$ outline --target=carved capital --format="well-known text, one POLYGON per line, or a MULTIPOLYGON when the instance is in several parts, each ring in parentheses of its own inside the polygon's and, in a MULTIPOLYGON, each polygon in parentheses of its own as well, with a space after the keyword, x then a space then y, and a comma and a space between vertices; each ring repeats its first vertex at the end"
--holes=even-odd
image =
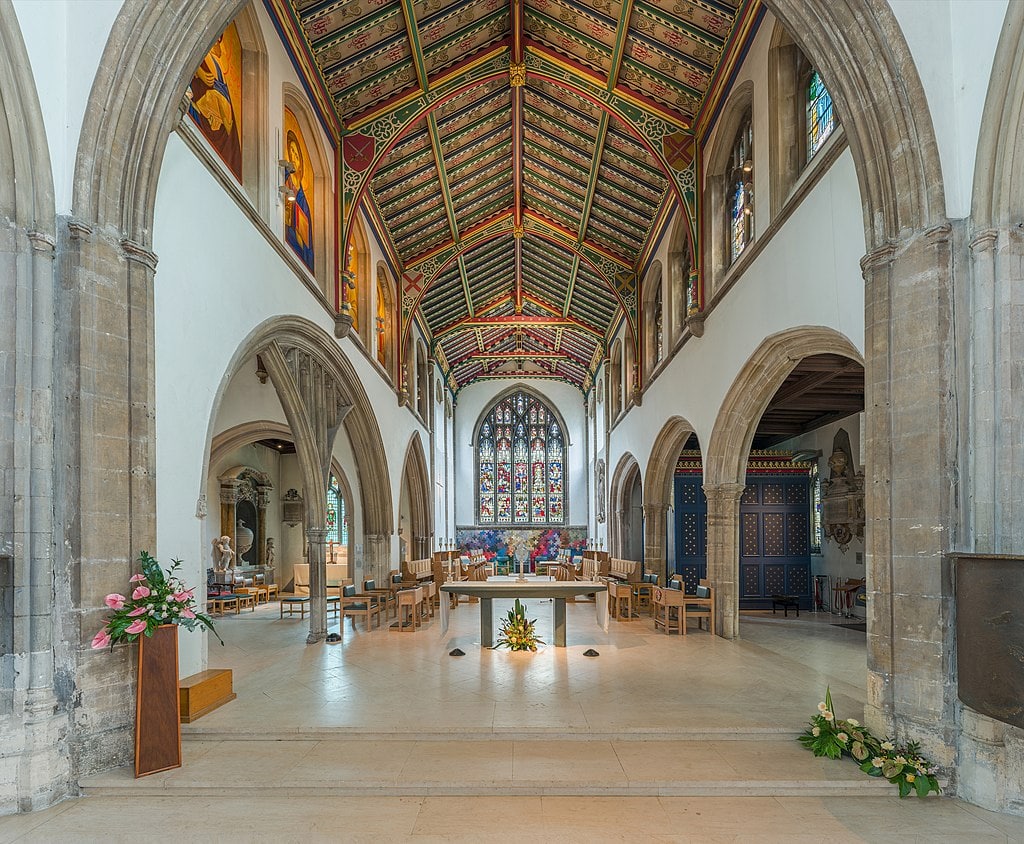
POLYGON ((891 241, 870 251, 862 257, 860 263, 862 275, 866 276, 870 273, 877 269, 891 265, 895 259, 896 255, 896 244, 891 241))
POLYGON ((924 235, 925 239, 931 244, 935 245, 948 242, 952 234, 952 226, 948 223, 943 223, 925 230, 924 235))
POLYGON ((702 487, 709 505, 713 503, 738 502, 747 486, 741 483, 723 483, 721 484, 704 484, 702 487))
POLYGON ((51 235, 36 231, 29 231, 27 235, 34 251, 51 254, 55 251, 56 243, 55 239, 51 235))
POLYGON ((994 249, 998 239, 998 231, 995 229, 986 229, 975 234, 969 244, 970 250, 976 255, 994 249))
POLYGON ((306 529, 306 537, 308 542, 312 545, 321 545, 325 543, 330 530, 324 527, 310 527, 306 529))
POLYGON ((335 316, 334 334, 337 339, 343 339, 349 335, 353 325, 353 319, 349 311, 348 303, 344 302, 342 306, 342 312, 335 316))
POLYGON ((67 222, 69 233, 72 239, 77 240, 84 240, 89 238, 93 232, 93 227, 83 221, 72 219, 67 222))
POLYGON ((155 272, 158 261, 158 256, 153 252, 138 242, 127 239, 122 239, 120 245, 122 253, 127 260, 141 264, 151 271, 155 272))

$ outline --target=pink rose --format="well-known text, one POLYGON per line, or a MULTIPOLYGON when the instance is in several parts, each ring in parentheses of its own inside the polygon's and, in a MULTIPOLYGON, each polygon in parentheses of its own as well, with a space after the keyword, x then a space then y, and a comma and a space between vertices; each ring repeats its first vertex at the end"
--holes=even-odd
POLYGON ((146 579, 144 575, 140 573, 131 576, 128 582, 140 582, 146 579))
POLYGON ((196 617, 194 612, 187 608, 182 609, 182 617, 189 619, 193 619, 196 617))
POLYGON ((128 634, 136 634, 144 632, 147 628, 147 622, 140 618, 135 621, 125 629, 128 634))
POLYGON ((130 617, 135 618, 140 616, 146 614, 148 610, 146 606, 140 606, 131 611, 127 614, 129 618, 130 617))
POLYGON ((151 590, 148 587, 139 585, 141 586, 136 587, 132 594, 132 600, 138 600, 147 597, 151 594, 151 590))
POLYGON ((107 607, 115 610, 119 610, 123 609, 126 600, 125 596, 115 593, 107 595, 104 600, 107 607))
POLYGON ((94 649, 102 649, 108 647, 111 642, 111 638, 105 628, 99 631, 92 640, 91 647, 94 649))

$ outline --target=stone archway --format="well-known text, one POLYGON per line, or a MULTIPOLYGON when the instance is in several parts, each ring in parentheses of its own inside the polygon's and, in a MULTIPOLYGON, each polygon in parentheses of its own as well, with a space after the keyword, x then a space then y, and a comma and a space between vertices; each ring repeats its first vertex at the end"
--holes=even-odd
POLYGON ((433 531, 431 481, 419 432, 414 432, 407 448, 401 479, 404 495, 408 496, 410 522, 409 527, 410 532, 409 539, 413 559, 422 559, 430 555, 433 531))
POLYGON ((734 380, 721 406, 704 455, 704 489, 708 504, 708 575, 716 589, 717 633, 726 638, 735 638, 739 631, 739 500, 745 486, 747 460, 758 423, 773 396, 801 359, 818 354, 839 354, 861 362, 861 354, 850 340, 832 329, 817 327, 801 327, 781 332, 765 339, 749 358, 734 380))
POLYGON ((629 532, 632 503, 632 495, 634 486, 641 478, 639 465, 632 453, 626 452, 620 458, 613 473, 609 491, 610 502, 609 525, 609 553, 614 557, 623 557, 629 542, 629 532))
MULTIPOLYGON (((55 605, 65 614, 75 581, 54 561, 63 543, 54 526, 71 521, 55 494, 63 467, 55 457, 54 443, 62 437, 54 423, 56 375, 54 367, 55 294, 55 200, 47 138, 30 62, 13 4, 1 4, 0 13, 0 302, 4 302, 5 330, 0 338, 0 360, 5 361, 5 376, 0 391, 0 463, 4 468, 7 492, 0 501, 0 568, 4 572, 0 616, 0 661, 11 668, 0 673, 0 697, 11 702, 0 708, 0 733, 19 737, 20 760, 0 787, 0 813, 39 809, 66 796, 69 770, 66 745, 68 700, 58 700, 54 682, 55 668, 63 675, 74 669, 76 656, 55 652, 55 605)), ((130 671, 126 657, 119 667, 130 671)))
POLYGON ((681 451, 694 430, 692 425, 680 416, 671 416, 655 439, 644 477, 643 500, 644 528, 644 557, 646 570, 658 573, 659 583, 664 584, 668 581, 667 542, 667 512, 673 501, 673 483, 676 465, 681 451))
MULTIPOLYGON (((878 730, 892 732, 895 713, 942 765, 952 761, 942 725, 954 724, 955 693, 943 668, 952 649, 948 578, 943 575, 952 511, 942 490, 953 484, 955 424, 947 397, 956 390, 947 360, 952 348, 950 228, 945 219, 941 171, 925 95, 896 19, 886 0, 765 0, 825 78, 844 121, 860 185, 869 252, 862 262, 866 285, 867 460, 870 519, 866 546, 868 572, 876 587, 869 626, 869 720, 878 730), (914 618, 939 618, 926 639, 943 658, 925 661, 910 658, 924 645, 918 636, 899 640, 913 668, 899 667, 905 681, 897 685, 893 592, 901 593, 900 612, 914 618), (903 504, 922 501, 922 489, 930 493, 918 519, 932 528, 927 541, 896 518, 903 504), (888 446, 895 435, 916 437, 914 452, 892 453, 888 446), (921 570, 922 554, 934 564, 921 570), (919 686, 935 691, 922 699, 919 686)), ((61 251, 68 292, 62 366, 72 374, 68 389, 80 411, 61 440, 61 464, 75 467, 67 507, 80 515, 77 532, 55 546, 82 572, 74 611, 96 613, 104 591, 127 576, 136 548, 151 547, 155 538, 153 288, 157 257, 151 249, 156 186, 167 138, 189 77, 216 36, 245 4, 245 0, 169 0, 161 3, 125 3, 114 22, 86 108, 74 180, 74 219, 67 221, 68 243, 61 251), (109 395, 99 396, 87 387, 116 359, 123 373, 109 395), (91 506, 86 490, 108 476, 119 481, 106 489, 104 513, 91 506), (122 534, 108 533, 106 512, 127 513, 122 534), (86 446, 105 436, 125 447, 97 451, 86 446), (117 327, 100 344, 96 324, 117 327), (106 280, 102 296, 93 281, 106 280)), ((74 741, 112 748, 108 757, 94 751, 76 773, 108 766, 123 755, 131 719, 107 673, 80 668, 75 679, 84 723, 106 726, 79 728, 74 741)), ((118 680, 127 694, 131 679, 118 680)))

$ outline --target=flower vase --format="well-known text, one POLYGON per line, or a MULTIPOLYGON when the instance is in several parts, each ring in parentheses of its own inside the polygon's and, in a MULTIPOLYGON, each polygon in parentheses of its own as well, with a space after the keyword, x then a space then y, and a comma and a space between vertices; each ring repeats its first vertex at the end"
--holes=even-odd
POLYGON ((156 627, 152 637, 140 636, 138 640, 138 674, 135 737, 135 774, 136 778, 181 766, 180 708, 178 682, 178 627, 172 623, 156 627))

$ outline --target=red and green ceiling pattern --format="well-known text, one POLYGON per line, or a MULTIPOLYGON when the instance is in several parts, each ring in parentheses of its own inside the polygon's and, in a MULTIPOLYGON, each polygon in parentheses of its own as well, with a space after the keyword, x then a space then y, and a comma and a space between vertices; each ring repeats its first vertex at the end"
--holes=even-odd
POLYGON ((637 273, 662 233, 670 208, 682 201, 692 220, 695 212, 693 136, 721 93, 724 70, 736 52, 738 21, 747 26, 753 10, 745 0, 291 0, 295 18, 342 125, 342 191, 348 218, 360 204, 384 226, 382 233, 402 271, 403 331, 418 309, 433 335, 436 355, 455 390, 479 378, 514 375, 562 378, 586 390, 604 353, 607 333, 621 310, 634 327, 637 319, 637 273))

